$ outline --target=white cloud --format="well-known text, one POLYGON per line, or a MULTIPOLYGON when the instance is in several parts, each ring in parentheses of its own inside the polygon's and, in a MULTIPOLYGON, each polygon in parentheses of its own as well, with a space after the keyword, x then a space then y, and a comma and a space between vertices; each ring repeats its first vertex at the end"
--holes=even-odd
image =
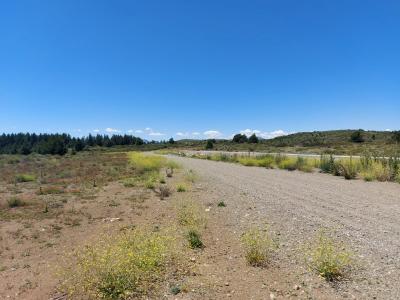
POLYGON ((98 129, 94 129, 93 132, 98 133, 101 131, 98 129))
POLYGON ((385 131, 389 132, 393 130, 390 129, 385 129, 385 131))
POLYGON ((150 136, 164 136, 165 134, 158 132, 156 132, 152 131, 147 134, 150 136))
POLYGON ((222 133, 216 130, 209 130, 204 132, 203 131, 203 135, 204 135, 208 138, 218 138, 222 136, 222 133))
POLYGON ((240 131, 241 134, 245 134, 247 136, 252 136, 250 135, 255 134, 257 135, 261 134, 261 131, 260 130, 256 130, 247 129, 240 131))
POLYGON ((126 131, 128 132, 126 133, 133 133, 135 131, 131 129, 130 129, 126 131))
POLYGON ((201 134, 198 132, 192 132, 192 133, 193 136, 197 136, 201 134))
POLYGON ((254 129, 246 129, 240 131, 241 134, 245 134, 247 136, 251 136, 252 134, 256 134, 256 135, 265 139, 269 139, 290 134, 290 133, 280 129, 278 130, 273 131, 269 132, 264 132, 260 130, 254 129))
POLYGON ((116 133, 120 132, 120 130, 112 128, 107 128, 104 130, 108 133, 116 133))
POLYGON ((143 130, 141 129, 135 130, 136 135, 137 134, 145 134, 149 136, 164 136, 165 134, 160 132, 154 131, 152 128, 148 127, 147 127, 143 130))
POLYGON ((177 131, 176 136, 183 137, 190 135, 188 133, 178 132, 177 131))

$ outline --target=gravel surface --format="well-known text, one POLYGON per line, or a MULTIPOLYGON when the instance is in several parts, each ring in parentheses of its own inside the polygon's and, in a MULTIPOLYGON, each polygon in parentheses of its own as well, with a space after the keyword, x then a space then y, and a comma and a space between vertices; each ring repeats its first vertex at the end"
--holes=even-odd
POLYGON ((356 256, 357 264, 349 279, 333 287, 334 294, 331 298, 384 299, 400 299, 400 236, 400 185, 393 183, 365 182, 359 180, 347 181, 342 178, 324 174, 314 173, 291 172, 282 170, 272 170, 255 167, 249 167, 228 163, 178 157, 172 157, 186 168, 194 170, 201 178, 209 193, 227 203, 229 208, 224 217, 225 222, 232 226, 232 231, 240 231, 253 225, 270 224, 273 231, 279 235, 280 247, 278 259, 282 269, 291 269, 302 276, 301 280, 306 281, 313 276, 304 266, 301 257, 301 245, 314 236, 320 228, 329 228, 335 235, 337 239, 346 243, 356 256))

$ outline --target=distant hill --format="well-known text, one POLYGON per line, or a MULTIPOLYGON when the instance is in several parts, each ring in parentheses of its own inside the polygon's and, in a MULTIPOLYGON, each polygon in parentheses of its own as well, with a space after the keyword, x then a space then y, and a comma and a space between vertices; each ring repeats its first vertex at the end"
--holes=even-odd
POLYGON ((353 130, 333 130, 331 131, 325 131, 303 132, 282 136, 267 140, 263 140, 262 143, 272 146, 279 147, 288 147, 286 146, 294 147, 298 146, 302 147, 319 146, 334 146, 358 143, 371 143, 376 144, 385 143, 394 144, 393 133, 388 131, 375 131, 353 130), (352 135, 356 134, 360 132, 361 140, 357 141, 352 140, 352 135))

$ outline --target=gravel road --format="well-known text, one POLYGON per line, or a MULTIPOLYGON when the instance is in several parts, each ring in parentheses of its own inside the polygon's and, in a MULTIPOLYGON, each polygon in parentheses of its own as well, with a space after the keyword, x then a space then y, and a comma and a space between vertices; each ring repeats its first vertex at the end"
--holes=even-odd
POLYGON ((318 173, 291 172, 283 170, 272 170, 255 167, 249 167, 228 163, 170 156, 186 168, 194 170, 200 177, 208 192, 226 202, 229 208, 224 219, 232 226, 232 230, 239 231, 252 225, 270 224, 273 231, 278 233, 281 246, 279 258, 283 268, 295 268, 300 275, 309 276, 301 258, 301 245, 314 236, 321 227, 330 229, 338 239, 346 243, 356 255, 357 265, 348 280, 334 287, 335 294, 333 298, 382 299, 400 299, 400 185, 393 183, 365 182, 359 180, 347 181, 342 178, 318 173))

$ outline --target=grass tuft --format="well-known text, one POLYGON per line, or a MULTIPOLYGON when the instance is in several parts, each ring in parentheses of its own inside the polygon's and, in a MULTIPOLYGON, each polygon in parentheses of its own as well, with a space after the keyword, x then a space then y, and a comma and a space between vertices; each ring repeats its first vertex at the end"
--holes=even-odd
POLYGON ((11 198, 7 200, 7 204, 9 208, 21 207, 26 205, 26 203, 24 201, 17 197, 11 197, 11 198))
POLYGON ((263 266, 267 263, 272 252, 276 247, 276 245, 272 238, 268 228, 261 230, 256 228, 252 228, 243 234, 241 239, 245 250, 245 258, 249 265, 256 266, 263 266))
POLYGON ((36 180, 36 176, 35 175, 27 174, 17 174, 15 177, 16 182, 31 182, 36 180))
POLYGON ((191 229, 188 232, 187 237, 189 244, 192 249, 196 249, 203 248, 204 246, 203 242, 202 242, 200 233, 197 230, 191 229))
POLYGON ((346 249, 343 244, 335 241, 331 238, 322 230, 313 241, 305 248, 306 262, 309 268, 313 270, 328 281, 333 281, 338 280, 344 277, 351 267, 353 263, 352 254, 348 251, 346 249))
POLYGON ((187 190, 187 188, 185 184, 181 183, 182 184, 178 184, 176 189, 178 193, 179 192, 186 192, 187 190))

